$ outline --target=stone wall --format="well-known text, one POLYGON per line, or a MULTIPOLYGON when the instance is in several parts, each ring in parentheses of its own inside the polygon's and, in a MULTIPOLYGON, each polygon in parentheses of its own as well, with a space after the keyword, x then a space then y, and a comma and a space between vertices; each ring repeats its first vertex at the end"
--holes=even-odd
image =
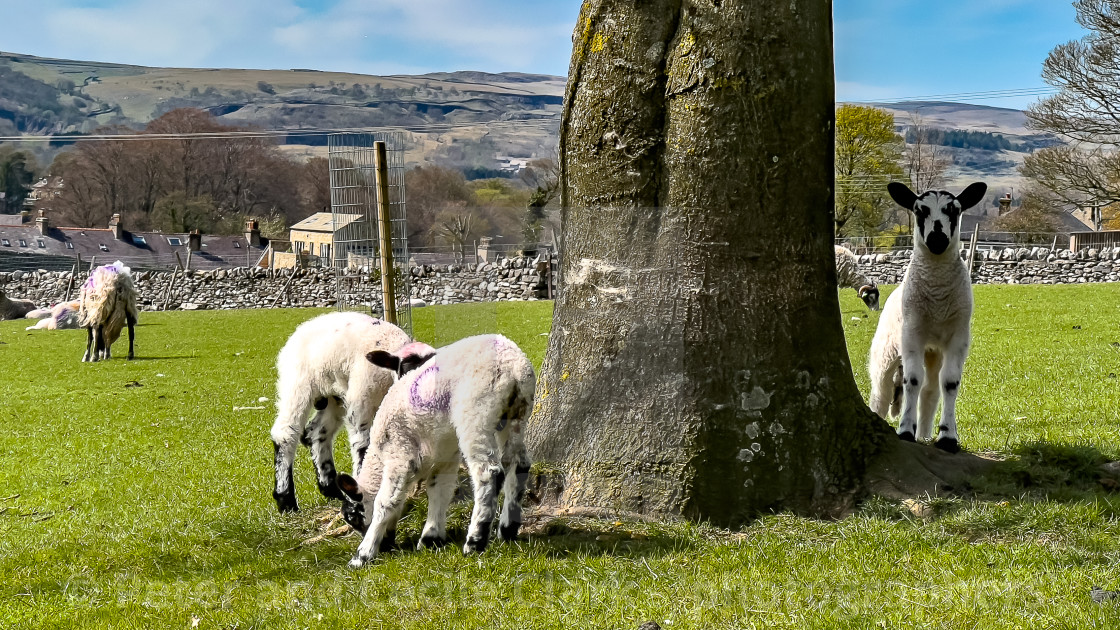
MULTIPOLYGON (((336 277, 331 269, 269 270, 254 268, 236 268, 173 274, 161 271, 144 271, 134 273, 143 310, 163 310, 165 294, 168 308, 185 310, 204 309, 258 308, 274 306, 329 307, 336 303, 336 277)), ((412 295, 428 304, 448 304, 468 302, 536 300, 548 297, 548 279, 531 258, 511 258, 496 263, 413 266, 410 271, 413 286, 412 295)), ((1074 251, 1024 247, 978 252, 974 277, 974 284, 1065 284, 1120 281, 1120 248, 1074 251)), ((70 299, 76 298, 80 281, 71 282, 69 271, 28 271, 0 272, 0 286, 10 297, 30 299, 44 307, 64 300, 69 286, 70 299)), ((878 284, 897 284, 902 279, 910 254, 909 250, 859 256, 862 271, 878 284)), ((343 279, 351 303, 370 304, 375 312, 381 311, 379 279, 349 275, 343 279)))
MULTIPOLYGON (((143 310, 163 310, 166 295, 167 308, 187 310, 206 309, 257 308, 276 306, 327 307, 336 304, 336 277, 331 269, 269 270, 257 268, 234 268, 180 273, 157 271, 137 271, 134 276, 143 310)), ((412 295, 430 304, 446 304, 477 301, 532 300, 547 298, 548 282, 544 271, 538 271, 530 258, 511 258, 500 262, 477 265, 428 265, 411 267, 412 295)), ((14 298, 30 299, 43 306, 65 301, 68 288, 70 299, 76 299, 81 282, 85 276, 71 282, 71 271, 27 271, 0 272, 0 288, 14 298)), ((381 312, 380 279, 348 275, 342 280, 350 303, 371 304, 374 311, 381 312)))
MULTIPOLYGON (((1068 250, 1051 251, 1044 247, 1021 247, 989 250, 978 250, 974 265, 973 284, 1072 284, 1094 282, 1111 282, 1120 281, 1120 247, 1101 250, 1091 249, 1075 252, 1068 250)), ((869 278, 881 284, 897 284, 902 280, 911 252, 907 250, 881 254, 859 255, 860 267, 869 278)), ((967 252, 962 252, 962 258, 967 258, 967 252)))

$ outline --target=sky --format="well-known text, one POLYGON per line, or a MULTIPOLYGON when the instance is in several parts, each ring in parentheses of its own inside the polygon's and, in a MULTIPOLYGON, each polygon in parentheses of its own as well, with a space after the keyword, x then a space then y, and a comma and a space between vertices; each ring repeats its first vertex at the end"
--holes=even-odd
MULTIPOLYGON (((413 74, 457 70, 510 71, 560 75, 567 73, 573 27, 581 4, 576 0, 0 0, 4 25, 0 50, 48 57, 171 67, 298 68, 378 74, 413 74)), ((916 97, 968 94, 972 96, 939 99, 1018 108, 1029 106, 1038 97, 984 98, 993 92, 1045 87, 1040 75, 1041 64, 1054 46, 1086 34, 1075 22, 1071 0, 834 0, 837 100, 874 102, 916 97)))

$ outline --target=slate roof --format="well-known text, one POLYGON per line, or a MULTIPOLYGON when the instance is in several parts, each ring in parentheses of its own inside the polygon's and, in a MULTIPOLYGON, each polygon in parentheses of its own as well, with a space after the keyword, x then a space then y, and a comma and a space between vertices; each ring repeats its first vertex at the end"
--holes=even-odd
MULTIPOLYGON (((177 251, 185 264, 189 248, 189 237, 187 233, 124 232, 121 240, 115 240, 113 230, 98 228, 49 228, 47 235, 42 235, 34 224, 10 225, 0 224, 0 270, 3 270, 4 261, 10 255, 45 256, 67 259, 66 266, 70 265, 78 253, 84 262, 96 258, 107 263, 119 260, 135 268, 168 268, 175 265, 177 251)), ((267 239, 262 238, 260 247, 251 247, 243 235, 218 236, 202 235, 202 250, 192 253, 191 269, 203 269, 223 267, 241 267, 256 264, 267 246, 267 239)))
MULTIPOLYGON (((324 212, 318 212, 306 218, 291 226, 290 230, 298 230, 330 233, 334 230, 333 217, 332 213, 324 212)), ((343 214, 339 216, 340 222, 339 229, 344 228, 355 222, 359 222, 364 220, 364 216, 359 214, 343 214)))

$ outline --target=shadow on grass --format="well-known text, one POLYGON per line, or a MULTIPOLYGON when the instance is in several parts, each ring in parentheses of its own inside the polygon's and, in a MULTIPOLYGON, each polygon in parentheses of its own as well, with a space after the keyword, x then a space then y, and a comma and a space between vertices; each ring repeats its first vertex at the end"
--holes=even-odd
POLYGON ((1110 460, 1094 446, 1054 444, 1046 442, 1032 442, 1017 447, 1008 459, 993 464, 990 469, 973 480, 971 491, 980 499, 1028 498, 1053 501, 1081 500, 1092 496, 1106 494, 1117 487, 1112 476, 1102 467, 1110 460))
POLYGON ((159 360, 163 361, 178 360, 197 360, 199 357, 191 355, 185 356, 137 356, 132 359, 132 361, 150 361, 159 360))

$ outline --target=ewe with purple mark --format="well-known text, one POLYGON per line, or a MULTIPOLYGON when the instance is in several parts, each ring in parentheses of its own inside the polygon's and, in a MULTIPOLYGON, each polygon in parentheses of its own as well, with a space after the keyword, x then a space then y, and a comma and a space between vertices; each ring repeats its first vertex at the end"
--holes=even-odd
POLYGON ((134 359, 134 328, 138 318, 137 292, 128 267, 118 260, 114 264, 96 267, 80 290, 78 318, 79 326, 87 329, 87 346, 82 362, 93 362, 111 358, 111 347, 120 336, 122 330, 127 324, 129 340, 128 360, 134 359))
POLYGON ((471 478, 475 502, 464 553, 482 553, 488 544, 499 492, 505 493, 498 533, 503 541, 515 541, 521 522, 521 504, 531 463, 520 430, 532 407, 536 378, 530 361, 512 341, 500 335, 484 335, 466 338, 442 348, 423 364, 407 365, 397 353, 371 352, 368 360, 402 375, 390 390, 376 416, 371 432, 373 448, 357 480, 340 474, 338 483, 346 497, 342 515, 353 528, 366 533, 349 566, 357 568, 372 560, 392 540, 409 492, 418 480, 424 480, 428 497, 428 514, 418 547, 441 547, 447 543, 446 524, 448 508, 457 486, 460 455, 465 461, 471 478))
POLYGON ((955 408, 963 368, 970 344, 970 322, 973 306, 970 272, 959 256, 959 220, 962 213, 982 200, 988 187, 982 183, 973 183, 957 197, 946 191, 928 191, 918 196, 902 183, 888 184, 888 191, 895 201, 914 215, 916 231, 911 259, 902 283, 887 300, 870 350, 871 409, 884 418, 901 413, 898 435, 902 440, 929 439, 939 398, 943 398, 941 421, 935 447, 953 453, 960 451, 956 425, 955 408))
POLYGON ((413 345, 407 333, 394 325, 354 311, 322 315, 301 324, 284 345, 277 358, 277 418, 271 432, 275 450, 275 485, 273 495, 280 513, 298 510, 293 481, 293 461, 300 441, 309 447, 316 470, 319 490, 326 497, 339 499, 333 453, 334 438, 344 422, 349 436, 354 474, 358 474, 369 443, 368 431, 378 407, 394 380, 393 373, 370 364, 364 356, 372 349, 424 351, 425 344, 413 345), (307 422, 313 408, 315 416, 307 422))

